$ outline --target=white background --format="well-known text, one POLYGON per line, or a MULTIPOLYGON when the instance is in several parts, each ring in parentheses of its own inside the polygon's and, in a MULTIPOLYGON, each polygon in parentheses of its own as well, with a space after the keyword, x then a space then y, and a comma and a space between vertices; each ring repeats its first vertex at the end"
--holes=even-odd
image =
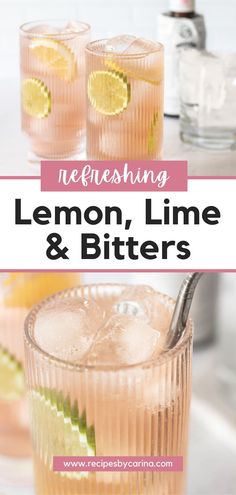
MULTIPOLYGON (((157 38, 156 27, 158 13, 168 10, 168 0, 162 0, 0 0, 0 71, 1 75, 15 75, 18 71, 18 28, 21 23, 33 20, 49 18, 76 18, 91 23, 93 39, 123 33, 132 33, 149 38, 157 38)), ((208 35, 208 45, 209 49, 236 50, 236 0, 196 0, 198 13, 204 13, 208 35)))
POLYGON ((0 180, 0 223, 2 236, 0 246, 0 268, 4 270, 13 269, 77 269, 81 270, 132 269, 167 269, 192 270, 215 269, 235 269, 236 263, 236 253, 233 240, 234 236, 235 214, 236 180, 189 180, 189 191, 182 193, 142 193, 89 193, 59 192, 61 193, 40 192, 40 180, 0 180), (80 260, 80 236, 82 232, 97 233, 102 239, 105 232, 109 233, 110 237, 119 236, 125 240, 129 236, 133 236, 141 242, 152 239, 158 243, 162 240, 186 240, 191 244, 192 257, 185 261, 177 259, 175 249, 171 249, 169 259, 164 261, 159 256, 156 261, 147 261, 140 257, 139 261, 124 260, 119 262, 113 257, 109 260, 103 261, 102 257, 96 260, 80 260), (102 223, 96 226, 58 225, 51 224, 44 226, 36 224, 15 226, 14 221, 15 197, 22 198, 22 217, 27 218, 32 218, 33 209, 41 205, 46 205, 53 211, 54 205, 65 206, 78 206, 83 210, 92 205, 96 205, 102 208, 106 205, 111 206, 119 206, 123 211, 126 219, 134 219, 130 231, 124 231, 123 226, 106 226, 102 223), (161 213, 164 198, 168 197, 172 205, 196 206, 201 210, 210 205, 216 206, 221 210, 222 218, 218 226, 210 226, 203 223, 198 226, 145 226, 145 197, 153 198, 153 210, 161 213), (62 248, 66 245, 69 249, 69 260, 49 261, 45 254, 48 246, 46 239, 49 233, 58 232, 63 238, 62 248))

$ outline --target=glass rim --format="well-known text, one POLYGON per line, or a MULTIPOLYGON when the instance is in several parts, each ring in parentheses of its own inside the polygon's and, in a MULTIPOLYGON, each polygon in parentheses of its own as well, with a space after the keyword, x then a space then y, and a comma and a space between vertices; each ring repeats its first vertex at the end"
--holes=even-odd
POLYGON ((113 38, 105 38, 91 41, 86 45, 85 50, 85 51, 94 55, 97 56, 103 57, 104 55, 112 57, 129 58, 139 58, 147 56, 147 55, 160 52, 161 54, 164 50, 164 47, 162 43, 152 40, 147 40, 146 38, 138 37, 136 38, 138 39, 142 39, 146 41, 148 41, 153 45, 153 49, 148 50, 138 53, 140 52, 129 54, 131 53, 113 52, 108 52, 103 49, 98 52, 94 50, 94 46, 95 46, 99 43, 104 43, 108 41, 113 38))
POLYGON ((80 31, 73 30, 67 33, 63 32, 59 33, 45 33, 34 31, 28 31, 28 27, 38 26, 39 24, 63 22, 70 22, 70 20, 68 19, 55 19, 52 18, 48 19, 41 19, 33 21, 29 21, 24 23, 20 25, 19 30, 21 34, 25 36, 30 36, 28 35, 34 36, 38 38, 43 38, 47 37, 54 38, 58 38, 65 37, 66 35, 75 37, 76 36, 81 36, 90 31, 92 27, 88 23, 81 21, 74 20, 73 22, 77 23, 79 27, 80 26, 84 28, 80 31))
MULTIPOLYGON (((93 288, 95 289, 99 287, 104 288, 119 289, 123 290, 128 287, 132 287, 138 284, 106 283, 99 283, 95 284, 86 284, 63 290, 44 299, 39 303, 33 307, 26 317, 24 327, 24 337, 25 345, 38 355, 42 357, 45 361, 56 366, 67 370, 80 372, 87 370, 113 372, 130 370, 142 367, 145 368, 149 368, 152 366, 160 366, 169 361, 180 352, 184 349, 187 343, 192 342, 193 328, 192 318, 188 319, 182 339, 172 348, 156 357, 151 359, 133 364, 118 365, 106 364, 98 364, 93 365, 77 363, 73 363, 56 357, 42 349, 37 343, 33 335, 34 324, 38 313, 44 307, 56 300, 61 300, 74 294, 79 296, 79 291, 81 290, 93 288)), ((160 296, 160 300, 174 307, 175 300, 165 294, 155 290, 155 293, 160 296)))

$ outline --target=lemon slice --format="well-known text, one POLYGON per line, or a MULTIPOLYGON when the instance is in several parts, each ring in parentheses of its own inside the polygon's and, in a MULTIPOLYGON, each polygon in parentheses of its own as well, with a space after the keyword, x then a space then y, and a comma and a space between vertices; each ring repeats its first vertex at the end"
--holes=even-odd
POLYGON ((5 291, 4 292, 4 303, 5 307, 20 307, 29 308, 41 300, 52 294, 61 290, 75 286, 79 281, 79 276, 72 273, 44 273, 40 274, 20 273, 9 273, 3 283, 5 291))
MULTIPOLYGON (((70 399, 54 389, 40 388, 41 389, 31 391, 31 405, 34 421, 37 426, 33 433, 33 440, 36 448, 44 457, 44 461, 51 470, 53 469, 53 456, 94 456, 96 452, 94 427, 87 428, 85 411, 81 416, 79 415, 77 401, 72 405, 70 399)), ((62 476, 79 479, 88 476, 89 472, 60 472, 62 476)))
POLYGON ((88 96, 92 106, 100 113, 106 115, 115 115, 119 114, 125 110, 129 104, 131 93, 131 89, 129 84, 125 75, 119 72, 111 71, 102 71, 93 71, 88 78, 88 96))
POLYGON ((157 140, 158 136, 157 135, 158 117, 158 112, 155 112, 148 134, 148 155, 153 155, 151 154, 155 153, 157 146, 157 140))
POLYGON ((29 47, 32 52, 45 67, 54 73, 58 77, 63 80, 68 82, 73 80, 76 74, 76 61, 75 56, 71 49, 61 41, 56 40, 48 38, 43 38, 39 39, 34 39, 31 43, 29 47))
POLYGON ((0 346, 0 400, 16 400, 23 396, 25 390, 24 381, 24 375, 22 366, 8 351, 4 349, 0 346))
POLYGON ((23 80, 22 85, 22 103, 24 111, 29 115, 36 118, 40 119, 48 116, 51 111, 51 96, 49 91, 46 86, 43 82, 36 78, 31 78, 23 80))
POLYGON ((120 73, 120 72, 133 79, 140 80, 153 85, 159 85, 161 81, 158 77, 155 79, 149 78, 149 73, 147 68, 145 72, 141 73, 141 69, 137 68, 135 71, 133 65, 127 61, 122 63, 122 66, 110 58, 105 58, 104 63, 106 67, 120 73))

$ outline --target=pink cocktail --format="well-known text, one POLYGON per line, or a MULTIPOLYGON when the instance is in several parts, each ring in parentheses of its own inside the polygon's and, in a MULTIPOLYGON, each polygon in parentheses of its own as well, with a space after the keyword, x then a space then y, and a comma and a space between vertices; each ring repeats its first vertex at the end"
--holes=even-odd
POLYGON ((191 383, 191 344, 192 324, 188 322, 182 340, 169 351, 164 347, 174 305, 173 301, 148 287, 141 286, 99 285, 90 285, 59 293, 33 309, 26 322, 26 354, 32 428, 37 495, 112 495, 183 495, 186 467, 183 472, 73 472, 62 473, 53 471, 53 456, 182 456, 186 457, 188 432, 188 419, 191 383))
POLYGON ((108 159, 118 160, 137 159, 144 160, 161 158, 162 154, 163 134, 163 48, 161 44, 127 35, 123 35, 112 39, 101 40, 89 43, 86 48, 87 95, 88 99, 87 132, 87 154, 90 159, 108 159))
POLYGON ((85 123, 86 119, 85 98, 85 46, 90 36, 90 28, 87 24, 78 22, 48 21, 44 22, 36 22, 24 24, 20 29, 21 71, 22 128, 30 139, 31 160, 36 162, 43 158, 60 159, 69 158, 83 151, 85 144, 85 123))

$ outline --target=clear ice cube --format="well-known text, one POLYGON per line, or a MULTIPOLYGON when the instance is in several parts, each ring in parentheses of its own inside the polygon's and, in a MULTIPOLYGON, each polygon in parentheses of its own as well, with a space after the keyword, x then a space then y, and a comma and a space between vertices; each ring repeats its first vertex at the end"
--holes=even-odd
POLYGON ((145 55, 154 51, 155 47, 154 43, 151 41, 141 38, 135 38, 132 43, 129 44, 123 53, 128 54, 134 55, 136 54, 145 55))
POLYGON ((155 292, 152 288, 148 286, 144 286, 140 285, 140 286, 129 287, 123 291, 119 299, 112 309, 119 314, 126 314, 141 317, 147 320, 150 320, 150 314, 152 309, 153 297, 155 297, 155 292))
POLYGON ((121 35, 107 40, 105 47, 105 51, 110 53, 132 55, 138 54, 142 55, 152 52, 154 48, 154 42, 150 41, 130 35, 121 35))
POLYGON ((226 81, 224 73, 224 66, 223 61, 219 58, 211 56, 205 54, 202 59, 202 62, 200 70, 199 93, 199 100, 200 108, 202 108, 204 113, 206 112, 208 114, 213 110, 217 110, 221 108, 225 102, 226 94, 226 81))
POLYGON ((120 35, 107 40, 105 47, 105 51, 106 51, 110 53, 116 53, 121 54, 127 51, 132 44, 136 40, 136 36, 126 35, 120 35))
POLYGON ((97 335, 94 343, 87 356, 87 360, 89 364, 131 365, 143 362, 149 360, 157 351, 159 341, 160 333, 154 329, 144 320, 129 314, 117 314, 112 316, 100 330, 97 335))
POLYGON ((61 29, 62 34, 66 33, 70 33, 71 34, 79 32, 80 30, 78 23, 77 23, 74 21, 69 21, 65 27, 61 29))
POLYGON ((97 304, 89 299, 89 301, 74 297, 75 298, 66 299, 49 304, 39 312, 35 323, 34 336, 37 343, 42 350, 55 357, 71 362, 79 362, 86 353, 94 340, 97 332, 103 321, 103 312, 97 304))

